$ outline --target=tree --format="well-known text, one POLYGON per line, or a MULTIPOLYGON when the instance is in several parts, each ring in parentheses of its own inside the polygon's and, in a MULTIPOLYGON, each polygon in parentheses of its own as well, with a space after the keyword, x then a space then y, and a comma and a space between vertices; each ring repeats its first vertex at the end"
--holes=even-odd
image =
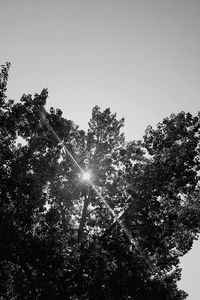
MULTIPOLYGON (((0 215, 1 229, 0 229, 1 277, 1 295, 10 299, 35 299, 56 298, 60 291, 58 293, 58 280, 59 282, 59 288, 62 289, 62 278, 63 266, 67 249, 62 241, 63 235, 60 224, 60 217, 56 208, 52 206, 47 212, 45 205, 48 201, 48 182, 54 175, 56 171, 56 163, 59 156, 55 142, 46 136, 40 136, 41 129, 38 125, 39 117, 38 118, 37 106, 45 103, 47 92, 45 89, 40 95, 35 95, 34 101, 30 95, 22 97, 21 102, 14 105, 12 101, 7 101, 5 94, 9 65, 4 66, 0 77, 1 81, 1 113, 0 117, 1 127, 1 147, 0 156, 1 162, 0 166, 1 180, 0 192, 1 198, 0 215), (24 145, 19 144, 16 139, 20 136, 24 140, 24 145)), ((52 117, 58 118, 59 111, 52 117)), ((72 127, 71 122, 64 127, 72 127)))
POLYGON ((2 69, 0 77, 0 125, 1 130, 0 157, 0 198, 0 265, 0 296, 10 299, 86 299, 186 299, 186 294, 177 288, 177 281, 182 277, 178 259, 190 250, 193 242, 197 237, 200 229, 199 179, 199 115, 195 116, 182 112, 164 119, 156 128, 148 127, 142 141, 126 142, 121 130, 124 124, 124 119, 119 120, 108 108, 102 112, 98 106, 93 107, 88 132, 81 130, 71 121, 64 118, 60 110, 51 108, 49 114, 43 110, 49 93, 44 89, 40 94, 30 95, 23 95, 19 103, 7 99, 5 94, 10 64, 6 64, 2 69), (127 229, 130 239, 126 235, 97 194, 88 183, 81 180, 79 170, 69 156, 64 154, 64 144, 82 169, 91 171, 93 183, 111 209, 119 218, 127 229), (51 131, 51 126, 62 143, 58 143, 51 131))

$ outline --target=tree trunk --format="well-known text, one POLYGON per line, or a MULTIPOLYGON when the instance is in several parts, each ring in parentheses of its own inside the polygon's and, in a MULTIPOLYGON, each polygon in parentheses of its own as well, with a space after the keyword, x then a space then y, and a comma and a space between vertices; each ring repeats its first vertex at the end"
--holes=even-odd
POLYGON ((78 233, 78 242, 80 245, 83 239, 84 227, 86 219, 87 211, 88 206, 90 201, 90 187, 88 187, 88 192, 86 192, 84 199, 84 203, 83 207, 82 216, 80 222, 78 233))

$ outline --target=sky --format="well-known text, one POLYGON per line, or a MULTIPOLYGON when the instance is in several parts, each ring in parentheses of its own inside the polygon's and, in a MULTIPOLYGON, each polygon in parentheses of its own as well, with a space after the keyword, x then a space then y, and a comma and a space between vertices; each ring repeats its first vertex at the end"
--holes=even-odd
MULTIPOLYGON (((103 109, 110 107, 112 112, 116 112, 119 118, 125 117, 125 126, 124 130, 127 140, 141 139, 147 126, 154 126, 172 113, 183 111, 190 112, 194 115, 199 111, 200 77, 200 0, 194 0, 76 0, 17 0, 0 0, 0 9, 1 13, 0 24, 1 32, 0 65, 8 61, 12 63, 9 79, 7 96, 18 101, 24 93, 40 93, 43 88, 48 88, 49 92, 47 107, 53 106, 61 109, 65 117, 72 120, 83 129, 87 129, 87 124, 91 115, 92 108, 97 105, 103 109)), ((197 280, 195 285, 194 275, 200 265, 200 251, 195 251, 196 247, 200 250, 200 241, 183 260, 183 279, 181 283, 191 295, 187 300, 197 300, 197 280)))

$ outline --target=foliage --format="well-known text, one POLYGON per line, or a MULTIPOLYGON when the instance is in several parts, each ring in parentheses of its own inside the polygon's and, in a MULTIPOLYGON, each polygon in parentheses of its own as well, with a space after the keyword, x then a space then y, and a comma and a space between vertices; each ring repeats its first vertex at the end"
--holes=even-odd
POLYGON ((114 212, 124 224, 134 241, 132 244, 93 189, 80 178, 80 173, 68 155, 64 155, 62 144, 58 144, 55 138, 42 121, 41 110, 46 104, 48 93, 45 88, 39 95, 23 95, 19 103, 6 99, 6 87, 10 64, 5 64, 0 74, 0 247, 0 297, 7 299, 121 299, 186 299, 186 293, 178 289, 177 282, 182 277, 178 259, 190 250, 200 231, 199 176, 199 124, 200 115, 195 116, 182 112, 164 119, 156 128, 148 127, 142 141, 126 142, 121 130, 124 124, 124 119, 118 120, 116 114, 112 114, 109 108, 103 111, 97 106, 93 108, 88 131, 81 130, 71 121, 64 118, 60 109, 52 109, 44 116, 83 170, 91 170, 93 183, 114 212))

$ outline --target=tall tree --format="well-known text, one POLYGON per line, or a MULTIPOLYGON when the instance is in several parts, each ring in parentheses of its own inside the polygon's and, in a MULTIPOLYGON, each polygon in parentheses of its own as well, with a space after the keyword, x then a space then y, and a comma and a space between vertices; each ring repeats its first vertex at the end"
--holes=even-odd
POLYGON ((149 126, 145 133, 143 141, 126 142, 121 132, 124 122, 108 109, 101 111, 98 106, 94 106, 87 133, 81 130, 71 121, 64 118, 60 110, 51 108, 49 113, 43 111, 49 93, 45 89, 39 94, 22 96, 20 102, 16 103, 6 98, 6 87, 10 64, 5 64, 0 74, 0 173, 1 177, 0 186, 0 296, 9 299, 161 299, 185 299, 186 294, 177 288, 177 281, 182 277, 178 259, 190 250, 193 242, 197 237, 200 229, 199 178, 199 115, 195 116, 182 112, 165 119, 154 129, 149 126), (84 171, 90 171, 92 175, 91 180, 110 208, 120 218, 130 235, 130 240, 88 182, 81 179, 80 172, 70 157, 63 152, 63 143, 84 171), (49 129, 51 125, 62 142, 58 143, 49 129))

